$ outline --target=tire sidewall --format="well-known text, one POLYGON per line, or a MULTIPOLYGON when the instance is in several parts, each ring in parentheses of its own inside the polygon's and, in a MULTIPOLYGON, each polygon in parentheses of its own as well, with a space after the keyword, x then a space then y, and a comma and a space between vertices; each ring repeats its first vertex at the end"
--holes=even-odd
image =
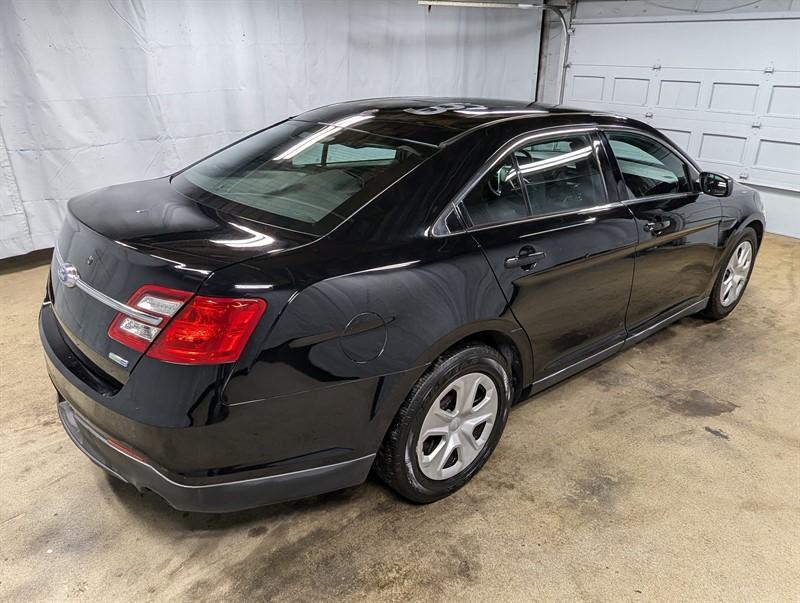
POLYGON ((494 450, 501 436, 507 419, 511 397, 511 385, 508 370, 499 354, 486 355, 488 348, 476 347, 467 349, 449 358, 431 374, 411 399, 410 419, 402 434, 404 444, 402 461, 404 476, 416 499, 423 500, 434 500, 444 497, 458 489, 466 483, 480 470, 494 450), (416 450, 422 424, 429 410, 441 392, 457 378, 472 372, 484 373, 493 381, 498 392, 498 411, 490 436, 482 450, 469 466, 454 476, 445 480, 433 480, 424 475, 419 466, 416 450))
POLYGON ((756 234, 751 228, 747 227, 743 231, 735 240, 722 262, 712 291, 709 309, 712 316, 716 318, 721 318, 728 315, 736 308, 743 298, 747 288, 755 266, 755 261, 758 251, 758 243, 756 234), (739 246, 744 241, 748 241, 752 244, 753 254, 750 268, 746 278, 744 286, 738 298, 728 306, 724 306, 721 301, 720 296, 724 276, 731 258, 739 246))

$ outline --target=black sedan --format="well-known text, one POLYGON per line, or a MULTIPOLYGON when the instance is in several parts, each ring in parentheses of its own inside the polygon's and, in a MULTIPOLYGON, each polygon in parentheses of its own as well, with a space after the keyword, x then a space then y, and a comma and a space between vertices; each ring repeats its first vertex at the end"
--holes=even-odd
POLYGON ((479 471, 497 445, 512 404, 632 345, 679 318, 699 312, 714 320, 728 315, 742 298, 766 224, 758 194, 722 175, 704 172, 672 142, 650 126, 622 117, 514 102, 477 99, 399 98, 349 102, 309 111, 253 134, 169 177, 111 187, 72 199, 56 247, 39 324, 62 424, 76 445, 106 471, 139 488, 153 490, 178 509, 212 511, 234 510, 316 494, 362 483, 372 469, 406 499, 428 503, 453 493, 479 471))

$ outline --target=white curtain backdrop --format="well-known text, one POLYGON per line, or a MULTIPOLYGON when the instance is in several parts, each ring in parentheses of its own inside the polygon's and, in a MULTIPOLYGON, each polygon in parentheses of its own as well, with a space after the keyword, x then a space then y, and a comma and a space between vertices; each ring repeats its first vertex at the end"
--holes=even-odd
POLYGON ((434 7, 430 12, 412 0, 217 1, 109 0, 61 1, 0 0, 0 259, 51 246, 61 223, 67 199, 76 194, 115 183, 160 176, 170 172, 247 133, 314 106, 347 99, 399 95, 462 95, 525 99, 533 97, 541 24, 539 11, 434 7))

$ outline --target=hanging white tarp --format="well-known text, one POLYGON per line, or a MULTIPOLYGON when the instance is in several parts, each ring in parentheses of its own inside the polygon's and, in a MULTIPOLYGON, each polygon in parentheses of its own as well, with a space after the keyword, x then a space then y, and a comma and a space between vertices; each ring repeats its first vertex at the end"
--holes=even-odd
POLYGON ((459 95, 530 99, 535 83, 541 14, 537 11, 463 9, 438 7, 429 12, 413 0, 217 1, 114 0, 49 2, 20 0, 0 2, 0 258, 51 246, 69 197, 101 186, 164 175, 247 133, 308 108, 345 99, 399 95, 459 95))

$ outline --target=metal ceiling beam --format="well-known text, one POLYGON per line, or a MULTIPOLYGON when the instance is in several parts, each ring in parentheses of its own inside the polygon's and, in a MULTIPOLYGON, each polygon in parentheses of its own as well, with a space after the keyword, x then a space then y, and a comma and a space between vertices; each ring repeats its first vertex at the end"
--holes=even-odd
POLYGON ((552 8, 568 8, 568 5, 545 5, 544 2, 511 2, 487 0, 482 1, 466 0, 418 0, 418 5, 437 6, 453 6, 483 8, 507 8, 520 9, 543 8, 551 7, 552 8))
POLYGON ((462 0, 427 0, 429 1, 418 0, 418 4, 432 6, 455 6, 464 7, 487 8, 511 8, 515 9, 522 8, 531 8, 538 5, 527 3, 505 2, 478 1, 462 0))

